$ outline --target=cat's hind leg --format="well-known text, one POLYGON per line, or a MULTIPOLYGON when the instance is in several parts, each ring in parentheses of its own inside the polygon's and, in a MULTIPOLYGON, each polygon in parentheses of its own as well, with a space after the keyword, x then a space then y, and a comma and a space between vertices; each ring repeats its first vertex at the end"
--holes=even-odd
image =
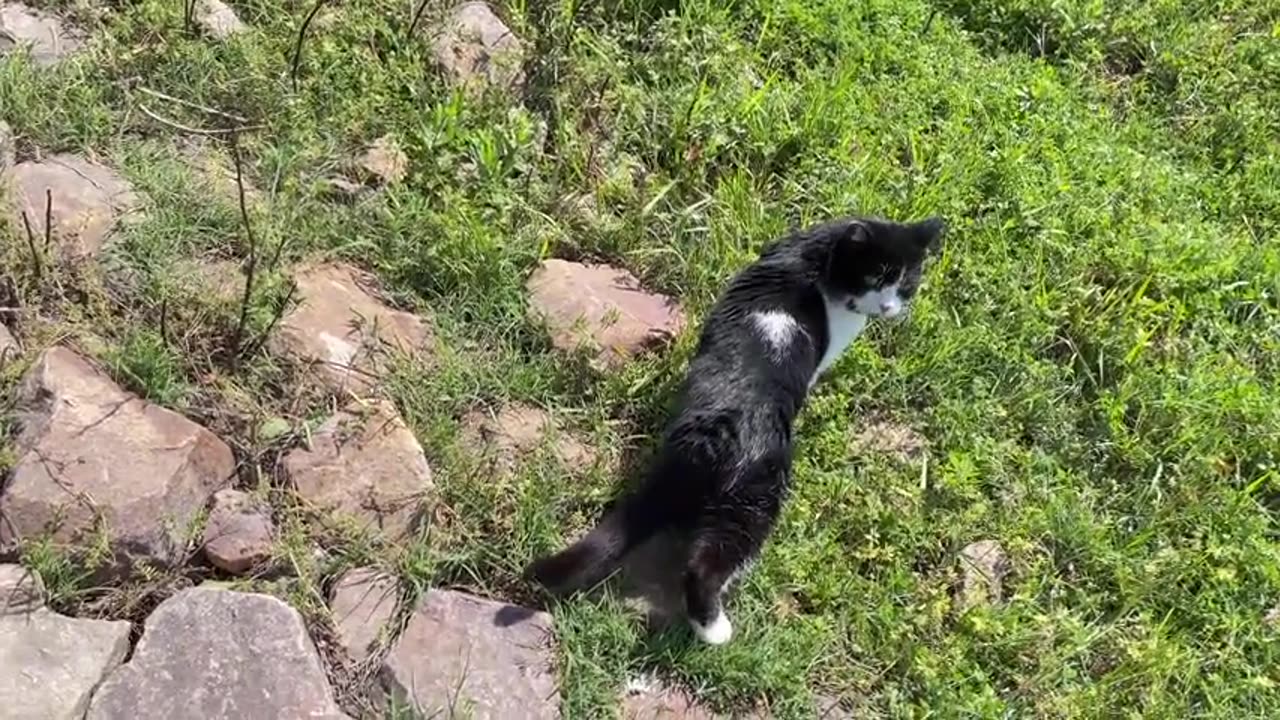
POLYGON ((685 572, 684 585, 686 608, 690 624, 698 637, 709 644, 718 645, 728 642, 733 633, 732 624, 724 609, 722 600, 725 589, 758 553, 773 526, 782 499, 776 494, 752 489, 739 495, 719 499, 704 511, 694 535, 685 572))

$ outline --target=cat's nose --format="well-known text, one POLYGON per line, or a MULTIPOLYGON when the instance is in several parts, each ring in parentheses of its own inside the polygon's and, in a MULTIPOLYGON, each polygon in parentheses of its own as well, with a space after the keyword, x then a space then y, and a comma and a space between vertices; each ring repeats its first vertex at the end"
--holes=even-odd
POLYGON ((891 301, 885 301, 880 303, 880 308, 881 314, 886 316, 891 317, 897 314, 899 307, 898 303, 891 301))

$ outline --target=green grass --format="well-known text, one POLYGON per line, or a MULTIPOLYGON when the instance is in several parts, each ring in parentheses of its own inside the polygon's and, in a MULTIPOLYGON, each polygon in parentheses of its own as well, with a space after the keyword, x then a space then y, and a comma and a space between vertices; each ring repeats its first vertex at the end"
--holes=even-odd
MULTIPOLYGON (((287 77, 293 40, 308 4, 267 0, 234 3, 254 31, 223 46, 183 34, 180 3, 146 0, 117 6, 96 22, 89 52, 48 74, 18 60, 0 64, 0 114, 31 148, 95 152, 120 166, 149 198, 149 216, 112 250, 108 281, 67 277, 62 291, 36 286, 21 241, 9 235, 2 257, 33 315, 23 326, 38 343, 68 336, 94 349, 129 388, 206 420, 249 458, 244 483, 267 485, 280 438, 258 440, 254 428, 280 415, 299 427, 324 415, 321 399, 297 399, 286 369, 261 356, 233 369, 221 357, 239 308, 179 282, 184 261, 245 256, 235 201, 210 192, 177 152, 174 131, 141 115, 140 102, 184 124, 208 126, 210 116, 141 95, 136 83, 266 125, 243 139, 248 174, 265 199, 252 212, 263 247, 284 243, 283 263, 319 256, 347 258, 376 272, 395 299, 433 313, 442 343, 437 367, 401 367, 388 388, 429 452, 446 508, 411 548, 390 548, 292 520, 280 551, 299 577, 282 591, 306 606, 327 577, 352 564, 381 563, 419 588, 445 584, 530 602, 539 596, 518 578, 523 563, 583 529, 620 481, 606 466, 575 476, 542 457, 498 484, 458 444, 458 418, 475 404, 517 400, 553 407, 612 460, 649 442, 693 344, 691 333, 670 352, 599 379, 556 357, 524 313, 522 282, 543 255, 600 258, 625 266, 700 317, 728 277, 786 228, 845 212, 948 218, 952 230, 908 321, 872 329, 817 390, 799 424, 795 493, 764 556, 730 601, 739 634, 726 649, 697 647, 683 629, 651 636, 611 599, 556 605, 565 717, 608 717, 627 678, 644 671, 680 680, 726 711, 764 704, 777 717, 810 717, 813 695, 845 697, 862 717, 1270 717, 1280 715, 1280 632, 1262 620, 1280 598, 1277 520, 1280 432, 1280 3, 905 0, 508 1, 501 9, 530 49, 530 89, 520 106, 498 95, 470 100, 449 90, 432 67, 428 44, 405 36, 408 8, 390 0, 335 4, 309 33, 296 92, 287 77), (352 206, 331 201, 322 181, 361 145, 390 132, 411 157, 408 180, 352 206), (1004 604, 959 614, 953 600, 959 548, 978 538, 999 538, 1013 560, 1004 604), (927 463, 851 450, 851 436, 871 413, 912 426, 928 440, 927 463), (330 551, 317 561, 305 549, 318 542, 330 551)), ((253 302, 250 331, 264 331, 285 288, 275 267, 253 302)), ((40 550, 68 596, 77 572, 40 550)))

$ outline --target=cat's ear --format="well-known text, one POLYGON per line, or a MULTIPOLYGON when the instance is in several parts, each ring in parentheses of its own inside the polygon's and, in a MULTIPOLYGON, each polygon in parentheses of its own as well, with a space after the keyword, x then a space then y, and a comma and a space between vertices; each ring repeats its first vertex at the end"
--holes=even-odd
POLYGON ((834 240, 831 244, 827 261, 827 276, 831 277, 842 269, 856 266, 856 259, 859 254, 860 246, 865 244, 869 236, 869 229, 863 222, 851 221, 836 229, 834 240))
POLYGON ((936 216, 914 223, 907 226, 908 233, 915 245, 926 252, 935 252, 940 248, 942 239, 946 226, 942 218, 936 216))

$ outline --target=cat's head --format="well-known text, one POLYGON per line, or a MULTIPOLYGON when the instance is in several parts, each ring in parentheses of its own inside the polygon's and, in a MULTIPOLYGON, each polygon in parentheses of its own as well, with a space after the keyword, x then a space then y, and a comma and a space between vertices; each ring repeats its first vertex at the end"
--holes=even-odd
POLYGON ((844 303, 849 310, 870 316, 891 318, 903 313, 920 286, 924 261, 928 255, 939 247, 945 224, 937 217, 913 223, 900 223, 874 218, 859 218, 838 222, 828 227, 831 237, 822 283, 824 292, 831 298, 844 303))

